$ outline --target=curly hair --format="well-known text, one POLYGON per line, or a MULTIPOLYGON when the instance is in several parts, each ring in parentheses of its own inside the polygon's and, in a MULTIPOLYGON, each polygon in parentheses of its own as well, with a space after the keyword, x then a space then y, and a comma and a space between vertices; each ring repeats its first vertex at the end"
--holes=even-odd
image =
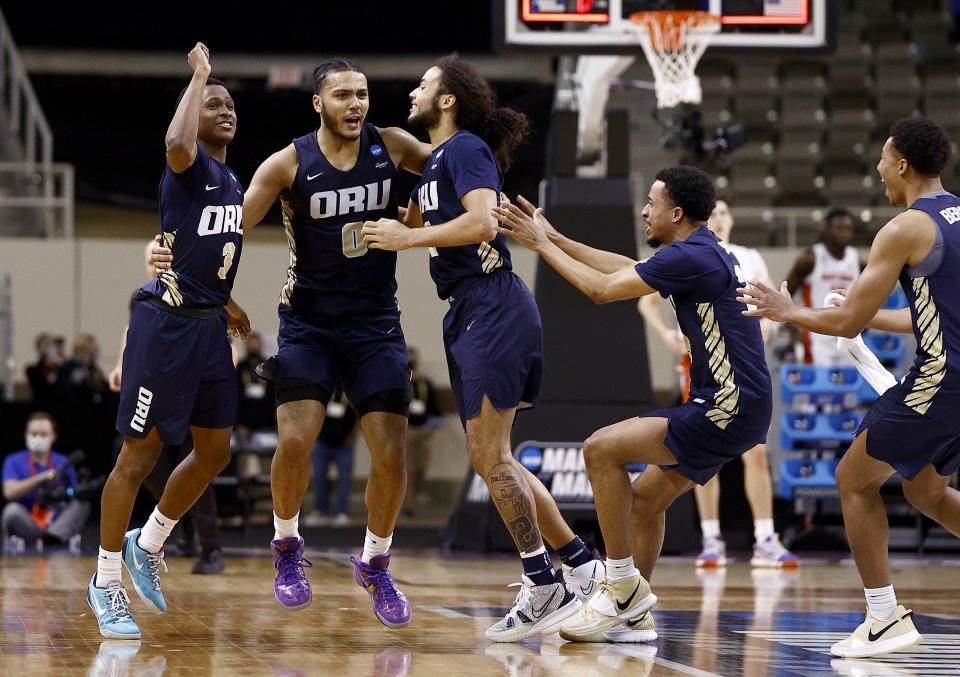
POLYGON ((331 73, 340 72, 351 71, 359 73, 365 76, 366 74, 357 62, 347 57, 338 57, 322 63, 315 68, 313 76, 315 94, 321 94, 327 74, 331 73))
POLYGON ((668 194, 675 205, 683 209, 684 214, 691 222, 706 222, 709 218, 716 205, 716 193, 712 182, 709 176, 701 170, 691 166, 683 165, 662 169, 656 174, 655 179, 664 183, 668 194))
POLYGON ((489 145, 501 172, 506 173, 512 162, 512 154, 530 132, 530 125, 526 116, 518 111, 503 107, 498 107, 496 93, 476 67, 460 59, 456 52, 441 59, 435 65, 441 70, 440 85, 441 91, 454 95, 457 102, 456 123, 458 127, 477 135, 489 145))
POLYGON ((889 130, 893 145, 901 155, 914 169, 918 174, 927 176, 940 174, 949 160, 952 150, 950 141, 944 129, 935 121, 925 118, 905 118, 894 123, 889 130))

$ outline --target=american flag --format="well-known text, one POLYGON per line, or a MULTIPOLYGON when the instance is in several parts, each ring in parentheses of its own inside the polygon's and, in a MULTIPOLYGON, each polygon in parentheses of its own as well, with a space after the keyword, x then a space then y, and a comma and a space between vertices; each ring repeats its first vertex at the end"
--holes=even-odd
POLYGON ((764 0, 764 16, 787 16, 794 17, 802 15, 803 5, 808 0, 764 0))

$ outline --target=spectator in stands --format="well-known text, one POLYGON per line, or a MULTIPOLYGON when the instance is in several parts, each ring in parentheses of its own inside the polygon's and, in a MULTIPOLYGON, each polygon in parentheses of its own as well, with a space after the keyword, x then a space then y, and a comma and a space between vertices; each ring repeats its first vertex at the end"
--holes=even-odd
POLYGON ((359 428, 356 412, 350 405, 342 389, 338 388, 327 405, 325 418, 317 440, 312 450, 311 455, 314 472, 315 494, 315 510, 304 519, 304 526, 349 526, 348 512, 352 485, 354 446, 359 428), (337 492, 333 516, 330 515, 328 470, 331 463, 335 463, 337 468, 337 492))
POLYGON ((23 553, 27 543, 36 544, 40 552, 44 542, 69 545, 72 552, 79 553, 81 531, 91 510, 90 503, 72 498, 72 493, 78 486, 75 469, 67 464, 68 458, 51 450, 57 438, 55 421, 49 413, 38 411, 28 416, 25 432, 26 449, 10 454, 4 461, 2 475, 2 492, 7 503, 2 512, 2 527, 5 551, 9 553, 23 553), (52 494, 58 487, 67 489, 70 494, 65 501, 55 501, 52 494))
MULTIPOLYGON (((848 209, 832 208, 827 212, 821 240, 803 251, 795 261, 787 279, 789 293, 793 295, 802 288, 804 305, 813 308, 822 307, 825 295, 833 288, 850 288, 864 266, 855 248, 850 245, 854 232, 855 219, 848 209)), ((836 337, 802 331, 801 336, 805 363, 826 366, 847 366, 853 364, 848 352, 837 348, 836 337)))
POLYGON ((239 397, 237 413, 237 431, 239 435, 246 436, 255 431, 276 428, 276 408, 273 382, 261 378, 256 372, 257 365, 265 361, 267 356, 263 355, 263 338, 259 332, 253 332, 246 339, 246 356, 238 362, 236 372, 239 391, 239 397))
POLYGON ((92 461, 100 458, 99 450, 110 449, 115 436, 114 427, 116 399, 110 395, 107 378, 97 363, 99 348, 96 338, 90 334, 79 334, 74 341, 72 356, 58 368, 54 389, 56 400, 52 412, 59 422, 60 428, 61 446, 66 450, 83 449, 92 461))
POLYGON ((442 422, 441 413, 437 405, 433 382, 418 370, 419 352, 415 347, 408 346, 409 367, 411 372, 411 399, 408 418, 406 463, 407 471, 407 485, 403 508, 404 515, 414 516, 418 497, 422 489, 430 458, 430 442, 433 432, 442 422))
POLYGON ((49 333, 43 332, 35 337, 34 344, 38 359, 35 363, 27 367, 26 374, 32 393, 32 402, 35 409, 49 411, 53 409, 54 395, 54 384, 56 380, 57 371, 61 363, 53 337, 49 333))

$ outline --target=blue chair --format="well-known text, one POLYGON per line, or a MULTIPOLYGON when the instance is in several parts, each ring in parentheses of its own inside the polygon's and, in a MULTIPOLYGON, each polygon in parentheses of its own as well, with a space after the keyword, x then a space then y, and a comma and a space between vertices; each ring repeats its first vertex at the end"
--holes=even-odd
POLYGON ((863 379, 855 367, 827 367, 812 365, 783 364, 780 369, 781 397, 782 402, 793 407, 812 405, 817 406, 840 406, 851 408, 857 406, 859 392, 863 379))

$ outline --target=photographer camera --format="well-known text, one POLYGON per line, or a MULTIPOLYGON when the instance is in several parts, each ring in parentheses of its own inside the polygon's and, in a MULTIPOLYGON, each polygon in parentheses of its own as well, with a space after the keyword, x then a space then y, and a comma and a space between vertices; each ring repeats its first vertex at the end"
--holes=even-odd
POLYGON ((56 424, 52 416, 45 412, 34 412, 27 420, 25 433, 26 449, 9 455, 3 463, 3 495, 8 504, 4 507, 1 518, 5 553, 24 553, 27 542, 36 543, 38 552, 42 552, 43 544, 67 544, 71 552, 79 554, 80 532, 91 510, 89 502, 78 499, 75 494, 78 488, 77 476, 72 464, 78 461, 73 455, 70 459, 51 450, 56 438, 56 424))

